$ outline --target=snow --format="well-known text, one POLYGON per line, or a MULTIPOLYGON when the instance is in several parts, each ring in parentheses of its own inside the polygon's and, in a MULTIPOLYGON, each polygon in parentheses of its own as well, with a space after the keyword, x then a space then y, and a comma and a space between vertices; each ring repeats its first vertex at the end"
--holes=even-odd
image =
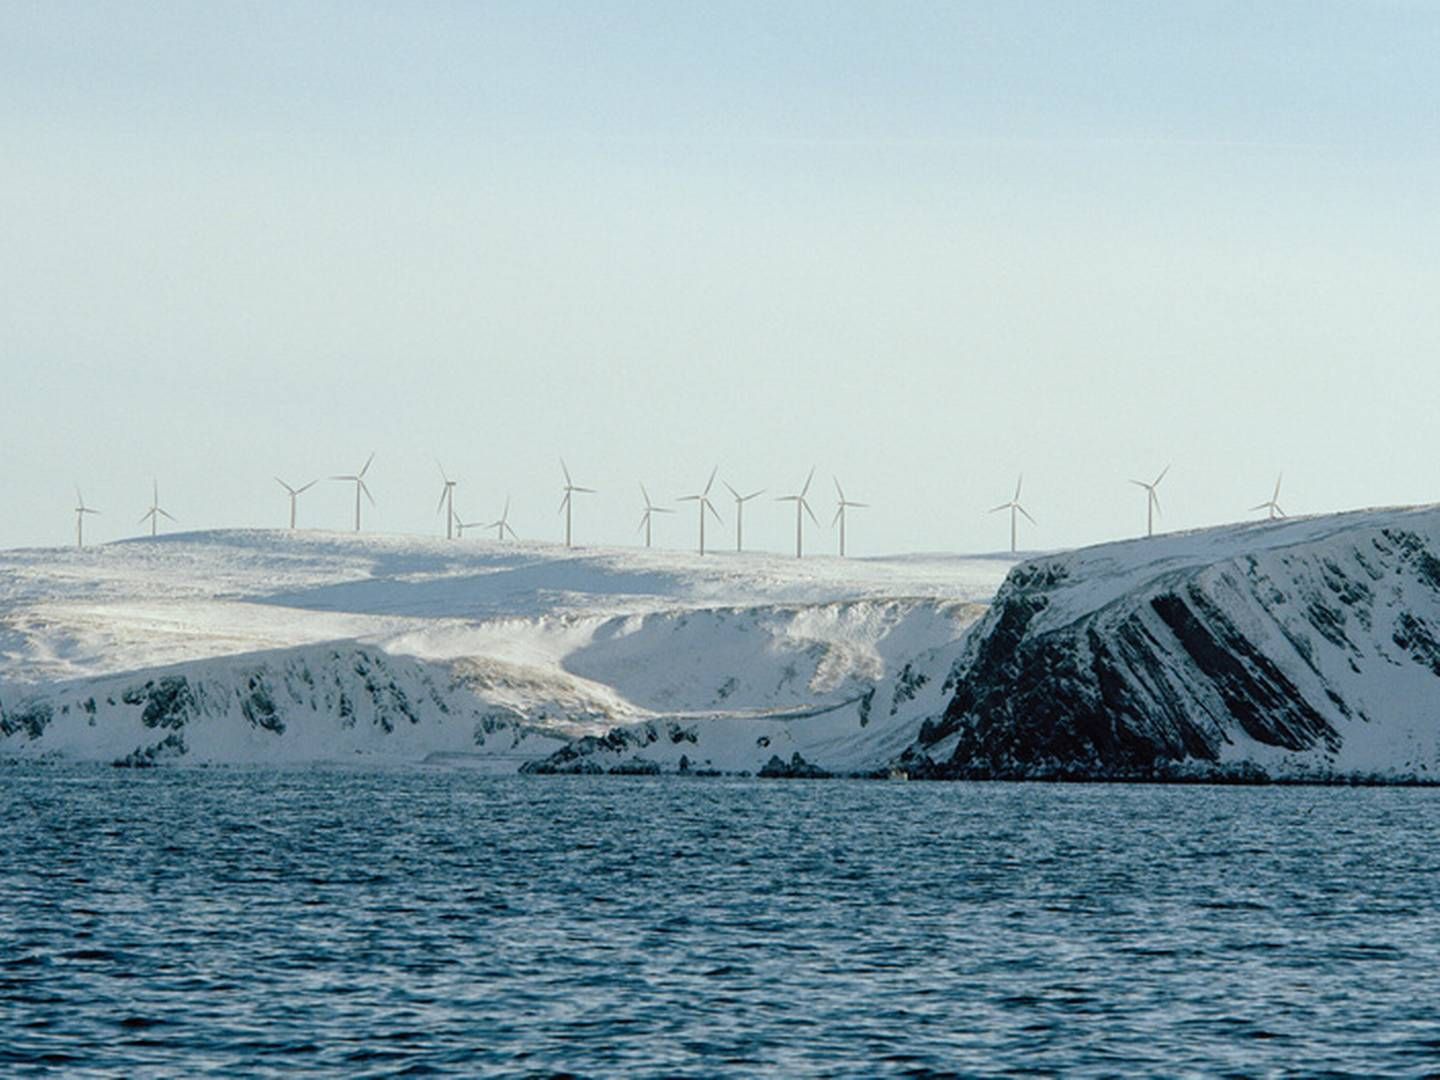
POLYGON ((557 545, 308 532, 220 531, 178 534, 90 548, 0 551, 0 706, 14 716, 40 701, 53 713, 40 736, 0 738, 0 754, 58 754, 107 760, 172 739, 160 753, 204 761, 477 758, 505 768, 548 753, 573 736, 603 733, 618 724, 681 724, 704 735, 668 745, 713 768, 753 768, 768 747, 828 748, 834 762, 859 762, 905 741, 897 732, 910 715, 902 708, 873 725, 856 711, 865 693, 909 661, 939 658, 977 618, 1013 563, 1011 556, 916 556, 858 559, 624 549, 566 549, 557 545), (191 687, 174 728, 143 723, 147 686, 180 677, 191 687), (256 723, 256 702, 274 698, 282 733, 256 723), (342 719, 335 712, 342 697, 354 710, 342 719))

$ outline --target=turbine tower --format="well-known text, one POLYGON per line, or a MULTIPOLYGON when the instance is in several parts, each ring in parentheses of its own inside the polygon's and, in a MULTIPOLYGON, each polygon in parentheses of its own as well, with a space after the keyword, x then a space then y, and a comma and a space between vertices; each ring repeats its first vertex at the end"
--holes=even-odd
POLYGON ((158 519, 161 515, 171 522, 177 521, 174 517, 159 506, 158 497, 158 481, 152 481, 152 504, 148 511, 143 515, 139 523, 143 524, 148 520, 151 526, 151 534, 152 538, 157 535, 158 519))
POLYGON ((565 479, 563 494, 560 510, 565 516, 565 547, 572 548, 572 513, 573 493, 595 493, 595 489, 574 485, 571 475, 563 458, 560 461, 565 479))
POLYGON ((1153 536, 1153 519, 1156 513, 1160 511, 1160 505, 1156 489, 1167 473, 1171 466, 1167 465, 1153 482, 1148 483, 1138 480, 1130 480, 1132 484, 1142 487, 1147 491, 1147 538, 1153 536))
POLYGON ((732 486, 726 481, 725 485, 734 498, 736 506, 736 551, 740 553, 743 549, 743 508, 745 503, 763 493, 764 489, 758 490, 748 495, 743 496, 732 486))
POLYGON ((699 513, 699 553, 702 557, 705 553, 705 523, 707 511, 714 516, 718 523, 723 521, 708 497, 718 470, 718 464, 712 471, 706 485, 700 493, 681 497, 676 501, 696 501, 699 513))
POLYGON ((363 479, 376 454, 372 451, 365 464, 357 474, 332 476, 330 479, 338 481, 354 482, 356 486, 355 491, 355 521, 354 530, 359 533, 361 525, 361 495, 362 491, 373 507, 375 502, 363 479))
POLYGON ((832 523, 832 529, 838 522, 839 528, 839 553, 842 558, 846 556, 846 511, 850 508, 866 508, 868 504, 847 500, 837 478, 833 478, 839 499, 836 513, 832 523))
POLYGON ((796 503, 796 558, 802 557, 803 551, 803 514, 808 514, 812 521, 818 526, 818 521, 815 517, 806 499, 807 495, 816 468, 812 467, 805 483, 798 494, 789 496, 778 497, 776 501, 791 501, 796 503))
POLYGON ((296 527, 296 508, 298 496, 319 481, 313 480, 299 488, 294 488, 278 477, 275 477, 276 481, 287 491, 289 499, 289 529, 293 531, 296 527))
POLYGON ((656 513, 673 514, 675 510, 654 506, 642 481, 640 485, 644 502, 644 510, 641 517, 639 529, 644 531, 645 537, 645 546, 648 550, 651 546, 651 533, 652 515, 656 513))
POLYGON ((77 505, 75 509, 76 517, 76 528, 77 548, 83 548, 83 522, 85 514, 98 514, 100 511, 87 507, 84 503, 83 497, 77 485, 76 489, 77 499, 77 505))
POLYGON ((1017 484, 1013 498, 1009 502, 999 505, 988 512, 993 513, 1009 509, 1010 513, 1010 550, 1013 555, 1017 550, 1017 515, 1023 515, 1033 524, 1038 524, 1019 502, 1023 480, 1023 473, 1017 480, 1017 484))
POLYGON ((504 542, 507 532, 511 540, 518 540, 518 537, 508 523, 508 514, 511 500, 507 495, 501 517, 495 521, 487 523, 484 528, 497 528, 497 541, 504 542))
POLYGON ((446 540, 454 540, 454 527, 456 520, 453 504, 453 495, 456 482, 449 479, 438 459, 437 464, 444 484, 437 508, 438 513, 442 508, 446 508, 447 528, 446 540))
POLYGON ((1272 497, 1269 501, 1250 508, 1252 512, 1260 510, 1268 510, 1268 520, 1273 520, 1287 516, 1278 503, 1278 497, 1283 477, 1282 473, 1277 478, 1272 497))

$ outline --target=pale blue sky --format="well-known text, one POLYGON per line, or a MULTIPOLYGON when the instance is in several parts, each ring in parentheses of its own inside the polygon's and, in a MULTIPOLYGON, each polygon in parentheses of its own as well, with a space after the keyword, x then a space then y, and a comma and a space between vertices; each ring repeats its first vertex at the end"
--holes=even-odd
MULTIPOLYGON (((0 2, 0 492, 0 546, 68 542, 75 480, 104 515, 89 530, 99 540, 135 533, 155 474, 166 506, 188 527, 283 523, 285 506, 273 473, 294 481, 356 469, 374 448, 375 529, 438 533, 436 456, 458 479, 461 514, 489 521, 509 491, 522 536, 558 539, 558 454, 601 493, 579 508, 577 535, 603 543, 634 542, 641 478, 657 498, 693 491, 716 463, 739 487, 788 492, 817 464, 817 511, 829 526, 832 472, 873 509, 852 518, 851 551, 996 550, 1008 540, 1003 515, 985 516, 1025 471, 1033 547, 1090 543, 1143 529, 1144 495, 1124 482, 1175 465, 1161 492, 1167 528, 1240 518, 1286 472, 1282 503, 1295 513, 1438 498, 1436 401, 1440 401, 1440 5, 1425 3, 572 4, 84 4, 0 2)), ((762 500, 746 516, 755 544, 783 551, 793 529, 788 507, 762 500)), ((301 524, 344 527, 350 498, 338 483, 305 495, 301 524)), ((693 544, 692 520, 666 519, 656 540, 693 544)))

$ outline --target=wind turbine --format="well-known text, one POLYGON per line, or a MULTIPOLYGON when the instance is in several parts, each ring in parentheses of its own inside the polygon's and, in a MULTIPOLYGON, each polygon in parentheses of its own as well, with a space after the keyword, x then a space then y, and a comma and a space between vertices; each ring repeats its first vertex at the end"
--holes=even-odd
POLYGON ((483 526, 489 528, 493 527, 497 529, 497 540, 503 542, 507 533, 512 540, 518 540, 518 537, 508 523, 508 514, 511 499, 507 495, 501 517, 495 521, 483 526))
POLYGON ((330 479, 338 481, 354 482, 356 486, 355 493, 355 531, 360 532, 361 516, 361 495, 362 491, 373 506, 375 502, 363 479, 376 453, 372 451, 365 464, 357 474, 332 476, 330 479))
POLYGON ((139 523, 143 524, 146 520, 150 521, 152 538, 157 535, 158 519, 161 515, 171 522, 177 521, 174 517, 159 506, 158 497, 158 481, 152 481, 152 504, 149 510, 143 515, 139 523))
POLYGON ((743 508, 745 503, 763 493, 764 489, 758 490, 748 495, 743 496, 732 486, 727 482, 723 482, 734 498, 736 506, 737 521, 736 536, 736 552, 743 551, 743 508))
POLYGON ((1152 483, 1148 483, 1138 480, 1130 480, 1132 484, 1142 487, 1147 491, 1147 538, 1153 536, 1153 520, 1155 513, 1161 509, 1156 490, 1171 466, 1167 465, 1152 483))
POLYGON ((456 481, 450 480, 444 470, 442 465, 437 461, 437 466, 441 474, 444 484, 437 508, 437 513, 442 508, 446 508, 447 526, 447 540, 454 539, 454 527, 456 519, 453 507, 453 495, 456 481))
POLYGON ((1023 473, 1017 480, 1017 484, 1013 498, 1008 502, 993 508, 990 513, 1000 512, 1006 509, 1010 510, 1010 550, 1013 555, 1017 550, 1017 514, 1022 514, 1033 524, 1038 524, 1020 503, 1021 488, 1023 481, 1023 473))
POLYGON ((299 488, 294 488, 276 476, 276 480, 288 493, 290 506, 289 511, 289 528, 293 531, 296 527, 296 508, 298 495, 312 487, 319 480, 313 480, 299 488))
POLYGON ((868 504, 847 500, 837 478, 833 478, 839 499, 836 514, 832 522, 832 529, 837 522, 839 526, 839 555, 844 558, 846 552, 846 512, 848 508, 866 508, 868 504))
POLYGON ((639 528, 644 530, 646 549, 651 547, 651 521, 653 513, 674 513, 674 510, 653 505, 642 481, 640 487, 645 505, 639 528))
POLYGON ((567 548, 572 547, 572 511, 573 493, 595 493, 595 489, 574 485, 563 457, 560 461, 565 478, 565 482, 560 510, 565 514, 565 544, 567 548))
POLYGON ((813 479, 815 469, 813 466, 804 485, 798 494, 789 496, 778 497, 776 501, 793 501, 796 505, 796 558, 802 557, 803 545, 803 521, 802 514, 808 514, 812 521, 818 526, 818 521, 815 517, 805 497, 813 479))
POLYGON ((707 511, 715 517, 718 523, 723 521, 708 497, 718 470, 718 464, 712 471, 706 485, 700 493, 681 497, 676 501, 696 501, 699 512, 699 553, 702 557, 705 553, 705 523, 707 511))
POLYGON ((75 511, 77 516, 76 523, 77 548, 83 548, 83 522, 85 514, 99 514, 99 511, 88 507, 84 504, 83 496, 76 486, 77 504, 75 511))
POLYGON ((1271 500, 1250 508, 1252 512, 1260 510, 1268 510, 1268 520, 1273 520, 1287 516, 1278 503, 1278 497, 1283 477, 1283 472, 1277 478, 1271 500))

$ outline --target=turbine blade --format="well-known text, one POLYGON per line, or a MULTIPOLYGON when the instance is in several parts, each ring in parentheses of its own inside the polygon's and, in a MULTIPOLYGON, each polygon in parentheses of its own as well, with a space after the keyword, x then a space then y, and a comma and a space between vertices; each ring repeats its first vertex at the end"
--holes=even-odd
POLYGON ((642 497, 647 508, 651 507, 651 501, 643 481, 639 485, 642 492, 642 497))
POLYGON ((170 521, 174 522, 178 520, 165 510, 157 508, 158 513, 170 521))
POLYGON ((1252 512, 1264 509, 1270 509, 1271 503, 1267 502, 1248 508, 1248 512, 1252 512))
POLYGON ((574 486, 571 490, 576 492, 585 493, 596 493, 596 489, 585 487, 574 486))
POLYGON ((807 493, 812 482, 815 471, 816 471, 814 465, 812 468, 802 489, 799 495, 803 498, 807 493))
POLYGON ((688 496, 678 497, 676 501, 684 502, 689 501, 696 501, 702 499, 702 496, 698 495, 686 495, 688 496))
POLYGON ((702 500, 704 509, 710 512, 717 521, 723 524, 723 518, 711 503, 707 500, 702 500))
POLYGON ((360 489, 365 495, 371 506, 376 505, 375 501, 367 486, 362 479, 357 479, 357 482, 360 489))
POLYGON ((562 513, 570 500, 570 493, 567 489, 565 493, 562 497, 557 513, 562 513))
POLYGON ((1273 494, 1272 495, 1272 501, 1277 501, 1283 477, 1282 473, 1277 479, 1273 494))
POLYGON ((1162 514, 1162 510, 1160 501, 1157 493, 1152 486, 1149 492, 1149 496, 1153 503, 1157 514, 1162 514))
POLYGON ((837 477, 832 477, 838 496, 842 503, 845 502, 845 496, 843 490, 837 477))
POLYGON ((358 476, 363 477, 372 463, 376 453, 372 450, 365 464, 359 472, 358 476))
POLYGON ((862 502, 850 501, 846 503, 846 505, 853 508, 869 508, 869 504, 868 504, 862 502))
POLYGON ((819 523, 808 503, 804 499, 800 499, 800 504, 804 509, 805 512, 818 527, 819 523))
POLYGON ((1133 480, 1128 481, 1134 485, 1139 486, 1147 490, 1151 489, 1152 485, 1146 482, 1132 479, 1133 480))
POLYGON ((449 490, 448 483, 445 488, 442 489, 442 493, 437 504, 436 513, 438 513, 444 508, 447 494, 449 490))
POLYGON ((1010 508, 1011 503, 1004 504, 1001 504, 988 511, 988 513, 993 513, 1002 511, 1010 508))
POLYGON ((1157 477, 1152 486, 1158 486, 1167 474, 1172 465, 1168 464, 1157 477))
POLYGON ((333 481, 358 481, 360 477, 352 475, 335 475, 328 478, 333 481))
POLYGON ((302 493, 312 487, 320 481, 317 480, 313 480, 296 490, 295 494, 302 493))
POLYGON ((153 509, 152 511, 148 511, 139 519, 138 523, 142 524, 151 518, 153 514, 153 509))
POLYGON ((562 456, 560 462, 565 479, 567 485, 573 485, 573 481, 569 472, 568 468, 562 456))
POLYGON ((1033 524, 1038 524, 1032 516, 1021 505, 1020 507, 1017 502, 1016 509, 1023 515, 1033 524))
POLYGON ((703 490, 703 494, 708 495, 718 472, 718 465, 714 466, 712 471, 703 490))
POLYGON ((843 502, 837 509, 832 519, 832 529, 840 521, 843 515, 845 507, 843 502))
POLYGON ((739 492, 727 481, 722 482, 736 500, 741 500, 742 498, 739 492))
POLYGON ((502 526, 503 531, 508 533, 512 539, 518 540, 518 536, 513 529, 507 523, 502 526))
POLYGON ((1288 516, 1277 503, 1274 507, 1275 511, 1279 517, 1284 518, 1288 516))
POLYGON ((759 489, 754 492, 743 497, 740 501, 744 502, 757 497, 764 493, 765 489, 759 489))
POLYGON ((791 495, 793 496, 787 496, 777 497, 775 501, 800 501, 800 496, 791 495))
POLYGON ((675 509, 658 507, 651 507, 650 509, 652 513, 672 514, 676 513, 675 509))

